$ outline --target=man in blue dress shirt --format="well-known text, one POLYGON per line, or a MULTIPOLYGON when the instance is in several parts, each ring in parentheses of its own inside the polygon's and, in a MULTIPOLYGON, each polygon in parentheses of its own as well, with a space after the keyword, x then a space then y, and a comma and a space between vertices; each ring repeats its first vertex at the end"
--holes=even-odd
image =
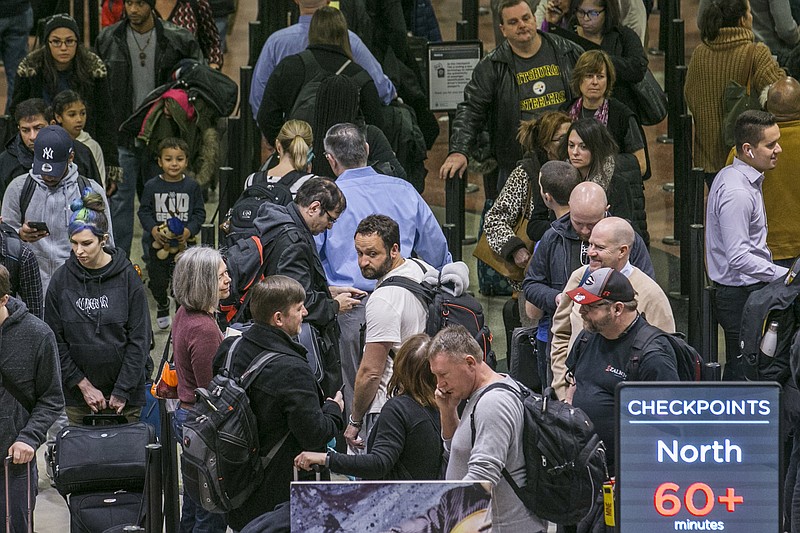
MULTIPOLYGON (((369 146, 362 131, 352 123, 336 124, 328 130, 324 140, 325 156, 337 178, 336 183, 346 198, 348 207, 337 220, 336 231, 326 231, 314 237, 329 285, 334 286, 354 287, 370 293, 374 290, 376 281, 365 279, 361 272, 353 242, 353 237, 360 221, 372 214, 386 215, 396 221, 400 230, 400 248, 404 254, 414 254, 438 270, 452 261, 443 232, 429 206, 409 182, 398 178, 380 174, 367 165, 369 146)), ((353 385, 361 358, 360 330, 365 323, 365 304, 338 316, 341 330, 340 351, 345 388, 345 405, 352 405, 353 385)))

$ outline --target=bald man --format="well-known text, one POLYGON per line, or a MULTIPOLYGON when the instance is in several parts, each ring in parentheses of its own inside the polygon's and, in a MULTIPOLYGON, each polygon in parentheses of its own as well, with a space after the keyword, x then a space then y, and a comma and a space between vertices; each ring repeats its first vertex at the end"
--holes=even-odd
MULTIPOLYGON (((649 323, 663 330, 671 333, 675 331, 675 323, 672 310, 666 295, 659 285, 651 278, 630 262, 630 252, 635 243, 636 234, 628 221, 617 217, 609 217, 601 220, 592 229, 588 247, 589 264, 578 268, 571 275, 564 288, 564 292, 577 288, 592 272, 600 268, 608 267, 620 272, 627 277, 636 292, 636 299, 639 305, 639 310, 649 323)), ((552 385, 560 399, 565 397, 567 386, 565 379, 567 355, 575 339, 583 328, 583 319, 580 314, 580 305, 575 303, 569 297, 562 296, 553 318, 551 344, 551 367, 553 375, 552 385)))
MULTIPOLYGON (((589 265, 589 238, 595 225, 607 216, 608 202, 602 187, 592 182, 582 182, 575 187, 569 197, 569 212, 552 223, 550 229, 546 231, 537 245, 523 281, 523 288, 529 311, 541 316, 540 320, 551 321, 561 300, 564 288, 572 273, 580 267, 589 265)), ((653 279, 654 271, 649 254, 640 236, 634 235, 634 242, 629 251, 630 262, 653 279)), ((540 346, 538 358, 549 359, 549 350, 546 346, 543 354, 540 346)), ((547 381, 543 375, 543 382, 547 381)))

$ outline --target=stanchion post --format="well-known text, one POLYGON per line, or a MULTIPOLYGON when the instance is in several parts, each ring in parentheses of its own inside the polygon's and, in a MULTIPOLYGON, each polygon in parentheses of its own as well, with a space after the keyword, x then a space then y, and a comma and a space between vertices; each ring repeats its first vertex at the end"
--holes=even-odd
POLYGON ((255 170, 260 166, 261 146, 261 134, 258 128, 248 103, 252 84, 254 69, 249 66, 244 66, 240 68, 240 118, 242 121, 242 143, 239 148, 242 153, 241 161, 243 166, 239 169, 239 173, 246 172, 248 173, 255 170))
POLYGON ((91 45, 93 47, 100 30, 100 2, 90 0, 88 4, 89 24, 89 31, 88 33, 91 45))
POLYGON ((73 0, 72 5, 72 15, 77 25, 80 35, 85 37, 87 33, 85 30, 85 0, 73 0))
POLYGON ((147 514, 146 520, 147 526, 146 531, 149 533, 160 533, 163 529, 163 522, 164 520, 162 502, 161 452, 162 444, 147 444, 148 483, 146 488, 147 514))
POLYGON ((704 226, 700 224, 692 224, 689 229, 690 235, 688 240, 690 244, 691 266, 688 307, 688 342, 700 353, 704 352, 702 329, 703 325, 702 318, 702 302, 705 283, 704 258, 704 226))
POLYGON ((461 260, 461 244, 457 234, 455 224, 449 223, 443 223, 442 228, 443 232, 454 260, 455 261, 461 260), (459 259, 456 259, 456 254, 458 254, 459 259))
MULTIPOLYGON (((263 28, 263 24, 258 20, 254 21, 250 21, 248 25, 248 66, 255 67, 263 45, 265 40, 262 38, 263 28)), ((248 102, 242 101, 242 107, 248 102)))
POLYGON ((459 40, 478 40, 478 33, 479 0, 462 0, 462 21, 466 22, 466 31, 463 37, 456 38, 459 40))
POLYGON ((216 248, 215 224, 206 223, 201 226, 201 244, 215 248, 216 248))
MULTIPOLYGON (((236 175, 233 168, 228 166, 219 168, 219 183, 218 187, 219 193, 219 217, 218 222, 221 222, 237 197, 237 191, 241 190, 242 186, 238 184, 235 178, 236 175)), ((221 244, 224 241, 225 235, 221 229, 218 229, 218 240, 221 244)), ((203 243, 207 242, 204 236, 203 243)))
POLYGON ((180 510, 178 488, 177 447, 172 427, 171 419, 172 415, 168 412, 165 400, 159 400, 159 406, 162 442, 166 444, 161 450, 161 472, 163 489, 164 506, 163 504, 165 528, 166 533, 175 533, 179 530, 180 510))
POLYGON ((649 51, 651 55, 664 55, 668 46, 668 32, 669 20, 671 20, 671 7, 668 5, 678 0, 658 0, 659 18, 659 38, 657 48, 653 48, 649 51))

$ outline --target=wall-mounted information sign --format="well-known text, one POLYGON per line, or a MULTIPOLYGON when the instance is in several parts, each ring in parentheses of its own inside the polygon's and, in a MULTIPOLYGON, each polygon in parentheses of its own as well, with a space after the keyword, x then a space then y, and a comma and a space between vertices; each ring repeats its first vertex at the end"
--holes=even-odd
POLYGON ((428 49, 429 99, 429 110, 434 111, 455 111, 458 104, 464 100, 464 89, 471 78, 473 70, 482 57, 482 43, 478 41, 456 41, 452 42, 429 43, 428 49))
POLYGON ((781 502, 780 469, 781 460, 780 431, 780 386, 774 383, 622 383, 617 390, 617 496, 618 530, 622 533, 656 533, 682 531, 722 531, 736 533, 779 533, 780 529, 781 502))

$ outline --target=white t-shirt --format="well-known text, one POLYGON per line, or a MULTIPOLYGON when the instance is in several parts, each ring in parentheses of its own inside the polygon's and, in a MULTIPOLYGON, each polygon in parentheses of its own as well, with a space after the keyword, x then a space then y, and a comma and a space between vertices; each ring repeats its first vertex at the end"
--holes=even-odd
MULTIPOLYGON (((400 276, 408 278, 416 282, 422 281, 424 274, 420 266, 407 258, 404 263, 379 280, 376 288, 366 303, 366 343, 383 342, 393 342, 392 350, 396 352, 408 337, 425 331, 427 316, 427 310, 417 297, 408 290, 401 287, 392 286, 382 287, 381 282, 389 277, 400 276)), ((387 386, 393 370, 393 360, 388 357, 376 396, 370 407, 369 413, 379 413, 387 399, 387 386)), ((434 268, 420 261, 429 270, 434 268)))

